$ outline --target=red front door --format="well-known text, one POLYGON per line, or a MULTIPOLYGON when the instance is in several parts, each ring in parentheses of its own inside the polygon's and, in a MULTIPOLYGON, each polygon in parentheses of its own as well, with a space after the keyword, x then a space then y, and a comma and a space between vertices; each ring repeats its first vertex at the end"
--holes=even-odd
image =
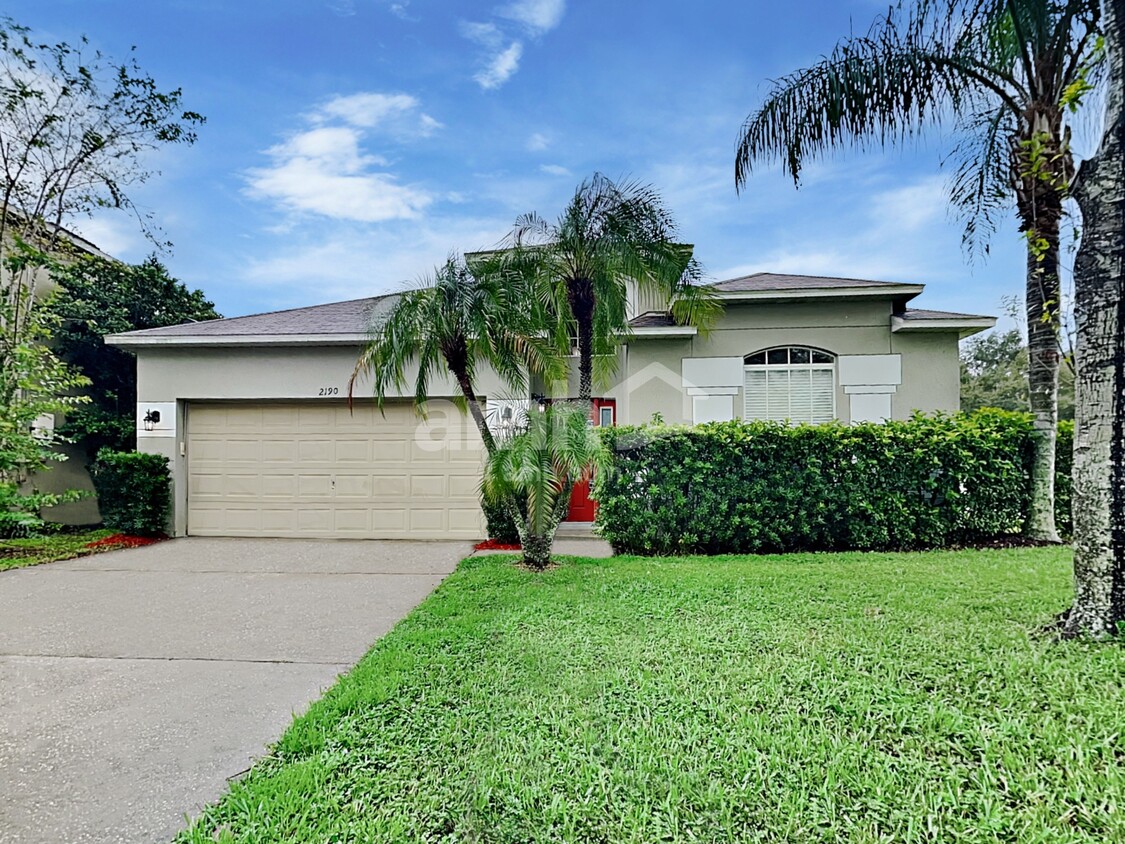
MULTIPOLYGON (((578 481, 574 484, 568 514, 565 521, 574 522, 592 522, 596 514, 597 503, 590 497, 591 478, 586 478, 578 481)), ((616 424, 616 399, 594 398, 592 402, 592 421, 594 426, 612 426, 616 424)))

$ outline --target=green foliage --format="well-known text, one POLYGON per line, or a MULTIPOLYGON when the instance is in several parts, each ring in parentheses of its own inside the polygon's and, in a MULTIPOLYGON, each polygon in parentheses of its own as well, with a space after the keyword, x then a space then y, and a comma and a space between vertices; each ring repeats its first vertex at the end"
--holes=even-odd
POLYGON ((1029 507, 1029 472, 1032 427, 1028 415, 984 410, 971 416, 918 416, 908 421, 878 424, 802 426, 733 422, 687 427, 601 429, 614 456, 613 470, 599 475, 595 496, 599 502, 598 521, 602 534, 619 552, 652 554, 727 553, 928 548, 986 541, 1020 532, 1029 507))
MULTIPOLYGON (((1065 191, 1073 171, 1065 119, 1101 81, 1098 0, 1027 0, 1018 4, 1003 0, 903 0, 892 5, 865 32, 843 39, 821 61, 775 80, 764 101, 743 123, 735 160, 736 186, 744 188, 755 166, 775 161, 797 182, 806 163, 848 147, 863 149, 896 145, 942 123, 953 140, 950 200, 966 221, 965 243, 971 250, 983 244, 1029 183, 1043 186, 1044 192, 1065 191), (1050 135, 1027 127, 1049 127, 1050 135)), ((1024 218, 1025 229, 1035 229, 1034 219, 1024 218)))
POLYGON ((534 299, 548 304, 544 326, 558 350, 569 350, 573 331, 577 336, 581 399, 590 400, 593 382, 605 382, 618 366, 617 348, 627 333, 629 285, 658 294, 677 323, 710 327, 722 309, 710 286, 698 284, 702 270, 692 256, 692 246, 681 243, 673 217, 655 188, 633 181, 616 182, 597 172, 581 184, 554 224, 532 212, 519 217, 498 259, 531 282, 534 299))
POLYGON ((111 535, 112 531, 100 529, 78 533, 56 532, 33 536, 22 535, 18 538, 8 539, 0 543, 0 571, 3 571, 73 558, 91 553, 92 549, 87 547, 89 543, 104 539, 111 535))
POLYGON ((27 535, 42 529, 41 508, 78 499, 80 493, 45 494, 26 487, 28 479, 52 463, 66 459, 54 446, 62 439, 49 421, 84 404, 86 397, 75 394, 90 382, 60 359, 51 347, 60 322, 49 306, 50 300, 37 300, 19 280, 52 265, 46 255, 18 240, 4 255, 2 263, 9 285, 0 292, 0 397, 0 536, 27 535))
POLYGON ((547 574, 531 574, 497 557, 471 557, 290 728, 278 743, 179 836, 181 844, 294 844, 298 842, 396 842, 518 844, 733 844, 1106 844, 1125 841, 1125 767, 1118 758, 1125 729, 1125 648, 1068 643, 1028 634, 1048 623, 1073 592, 1068 548, 904 554, 787 555, 774 557, 573 559, 547 574))
POLYGON ((413 388, 415 403, 424 414, 431 378, 448 372, 452 375, 489 451, 494 449, 493 437, 480 409, 475 383, 478 366, 491 366, 514 392, 526 392, 529 372, 552 381, 564 376, 561 358, 542 335, 543 318, 538 301, 529 292, 522 275, 502 268, 496 261, 484 257, 471 265, 453 256, 417 289, 400 294, 387 314, 377 318, 371 329, 371 338, 358 358, 348 386, 349 399, 367 377, 379 404, 408 387, 407 368, 412 365, 417 368, 413 388))
POLYGON ((104 524, 108 528, 133 536, 158 536, 166 534, 171 506, 171 479, 167 458, 159 455, 134 452, 116 452, 104 450, 98 456, 91 472, 104 524))
POLYGON ((130 450, 135 446, 136 356, 103 343, 105 335, 220 318, 213 305, 200 290, 191 290, 174 278, 154 255, 141 264, 133 265, 87 255, 56 269, 54 279, 62 286, 54 308, 63 321, 56 335, 55 349, 60 356, 83 371, 93 382, 87 392, 93 403, 67 415, 64 433, 82 443, 92 458, 103 448, 130 450))
POLYGON ((498 446, 488 459, 482 482, 482 490, 486 501, 512 509, 510 502, 526 502, 526 511, 520 510, 520 522, 517 526, 527 565, 542 569, 549 561, 550 549, 558 524, 566 514, 573 483, 593 471, 603 469, 608 465, 608 455, 596 431, 589 423, 588 407, 584 402, 550 404, 543 412, 533 412, 528 415, 526 429, 498 446))
MULTIPOLYGON (((1027 380, 1028 354, 1020 332, 1014 329, 1005 332, 994 331, 971 338, 961 346, 961 410, 970 413, 988 407, 1021 412, 1029 409, 1028 384, 1027 380)), ((1060 368, 1058 404, 1059 419, 1072 419, 1074 414, 1074 373, 1068 365, 1060 368)))
POLYGON ((486 496, 482 496, 482 507, 486 520, 488 538, 502 543, 515 545, 520 543, 519 529, 506 503, 493 501, 486 496))

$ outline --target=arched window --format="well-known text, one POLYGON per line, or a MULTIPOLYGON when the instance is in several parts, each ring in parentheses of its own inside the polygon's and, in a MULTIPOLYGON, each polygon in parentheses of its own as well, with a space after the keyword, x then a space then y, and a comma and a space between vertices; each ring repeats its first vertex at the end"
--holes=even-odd
POLYGON ((822 423, 835 419, 836 380, 835 375, 835 357, 827 352, 806 347, 780 347, 752 353, 744 358, 744 415, 747 420, 764 420, 797 423, 822 423))

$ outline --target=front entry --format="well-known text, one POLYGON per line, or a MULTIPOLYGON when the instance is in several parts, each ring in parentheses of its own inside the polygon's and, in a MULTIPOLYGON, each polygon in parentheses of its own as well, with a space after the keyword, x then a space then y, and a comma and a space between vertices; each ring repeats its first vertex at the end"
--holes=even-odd
MULTIPOLYGON (((569 509, 565 522, 592 522, 596 516, 597 503, 590 496, 591 478, 587 477, 574 483, 569 509)), ((595 427, 616 425, 616 399, 593 398, 591 412, 592 422, 595 427)))

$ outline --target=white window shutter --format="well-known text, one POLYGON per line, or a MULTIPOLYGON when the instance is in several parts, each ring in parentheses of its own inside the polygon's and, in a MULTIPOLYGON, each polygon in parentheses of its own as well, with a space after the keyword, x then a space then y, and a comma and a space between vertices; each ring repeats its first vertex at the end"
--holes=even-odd
POLYGON ((835 417, 835 384, 834 371, 830 369, 816 369, 811 372, 812 377, 811 398, 811 410, 810 421, 814 423, 820 423, 832 421, 835 417))
POLYGON ((783 370, 767 370, 767 389, 768 413, 767 417, 770 421, 784 422, 791 417, 789 404, 790 388, 790 372, 783 370))
POLYGON ((744 394, 745 416, 746 420, 763 420, 768 419, 767 386, 767 372, 763 369, 750 369, 745 372, 744 394))

